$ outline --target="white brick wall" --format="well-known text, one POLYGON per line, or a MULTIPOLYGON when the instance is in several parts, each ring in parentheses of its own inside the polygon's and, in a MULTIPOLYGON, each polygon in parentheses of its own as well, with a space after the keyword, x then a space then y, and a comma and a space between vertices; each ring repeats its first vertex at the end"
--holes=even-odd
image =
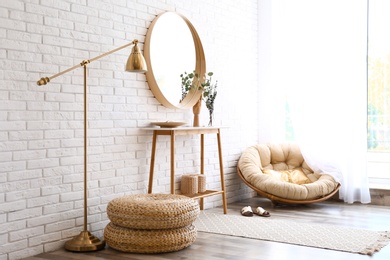
MULTIPOLYGON (((190 19, 200 35, 205 52, 208 71, 213 71, 219 83, 219 92, 216 102, 215 125, 228 126, 222 130, 224 166, 228 202, 254 195, 236 176, 236 163, 242 149, 257 142, 257 82, 257 0, 203 0, 193 1, 171 0, 125 0, 119 1, 87 0, 0 0, 0 260, 21 258, 57 249, 83 229, 83 78, 82 69, 60 76, 45 86, 37 86, 36 82, 39 78, 53 75, 82 61, 118 47, 136 38, 143 42, 148 27, 156 15, 165 11, 177 11, 190 19)), ((138 129, 158 120, 177 120, 192 123, 192 111, 168 109, 160 105, 149 89, 144 75, 122 72, 129 50, 124 50, 89 64, 88 128, 88 169, 88 229, 100 238, 107 223, 106 206, 109 201, 125 194, 147 193, 152 134, 138 129)), ((181 136, 176 139, 177 163, 176 189, 179 189, 180 174, 197 172, 199 167, 199 138, 190 136, 181 136)), ((169 192, 169 137, 159 137, 154 184, 154 192, 169 192)), ((206 169, 209 188, 219 188, 219 170, 216 143, 214 136, 206 136, 206 169)), ((205 198, 207 208, 222 205, 220 196, 205 198)), ((201 123, 208 124, 207 109, 202 106, 201 123)))

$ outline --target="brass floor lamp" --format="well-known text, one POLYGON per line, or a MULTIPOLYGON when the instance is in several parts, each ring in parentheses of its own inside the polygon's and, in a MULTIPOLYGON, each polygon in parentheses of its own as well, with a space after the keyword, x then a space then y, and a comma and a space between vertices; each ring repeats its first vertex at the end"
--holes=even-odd
POLYGON ((65 249, 72 251, 79 252, 94 251, 102 249, 105 247, 105 240, 102 241, 90 233, 87 229, 87 165, 88 167, 87 158, 87 65, 91 62, 113 53, 129 46, 134 45, 134 46, 126 64, 125 70, 129 72, 134 72, 143 73, 147 71, 147 67, 146 62, 138 46, 137 47, 138 40, 133 40, 131 43, 127 44, 108 52, 88 60, 84 60, 79 64, 72 67, 52 76, 43 78, 37 81, 37 85, 45 85, 53 79, 57 77, 73 70, 81 66, 84 68, 84 229, 80 234, 65 243, 65 249))

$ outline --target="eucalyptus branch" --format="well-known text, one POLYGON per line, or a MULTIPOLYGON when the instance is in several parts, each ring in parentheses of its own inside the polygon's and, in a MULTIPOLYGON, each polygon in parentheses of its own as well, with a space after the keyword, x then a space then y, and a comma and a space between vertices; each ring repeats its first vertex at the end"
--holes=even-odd
POLYGON ((202 91, 202 99, 205 103, 210 115, 210 121, 209 125, 212 125, 212 116, 214 109, 214 104, 217 94, 217 89, 218 81, 213 82, 212 80, 213 72, 207 72, 207 76, 203 76, 202 80, 197 72, 193 71, 192 73, 185 72, 180 75, 181 81, 182 96, 180 101, 182 101, 186 96, 191 89, 192 88, 197 89, 202 91))

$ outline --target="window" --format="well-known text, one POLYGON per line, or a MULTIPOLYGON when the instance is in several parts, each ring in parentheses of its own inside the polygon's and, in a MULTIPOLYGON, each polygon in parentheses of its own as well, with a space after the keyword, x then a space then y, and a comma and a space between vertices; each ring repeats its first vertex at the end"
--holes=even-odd
POLYGON ((369 0, 368 13, 368 93, 367 121, 368 127, 367 131, 368 161, 368 173, 371 179, 375 183, 383 183, 385 178, 390 178, 390 157, 388 153, 390 153, 390 35, 388 32, 388 26, 390 23, 390 1, 386 0, 369 0))

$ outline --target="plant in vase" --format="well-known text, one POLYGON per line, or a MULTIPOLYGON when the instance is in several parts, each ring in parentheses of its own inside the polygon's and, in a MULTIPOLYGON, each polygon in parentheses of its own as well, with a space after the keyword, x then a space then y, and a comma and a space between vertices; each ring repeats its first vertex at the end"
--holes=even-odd
MULTIPOLYGON (((181 89, 182 87, 182 100, 183 100, 191 88, 197 88, 202 91, 201 100, 204 101, 209 112, 209 122, 208 126, 212 126, 213 122, 214 102, 217 95, 217 85, 218 81, 213 82, 212 80, 213 72, 208 72, 206 77, 206 75, 201 78, 198 73, 194 71, 195 72, 189 73, 185 72, 182 74, 180 76, 182 80, 181 89)), ((200 107, 200 101, 199 104, 200 107)), ((195 115, 195 110, 194 113, 195 115)))

